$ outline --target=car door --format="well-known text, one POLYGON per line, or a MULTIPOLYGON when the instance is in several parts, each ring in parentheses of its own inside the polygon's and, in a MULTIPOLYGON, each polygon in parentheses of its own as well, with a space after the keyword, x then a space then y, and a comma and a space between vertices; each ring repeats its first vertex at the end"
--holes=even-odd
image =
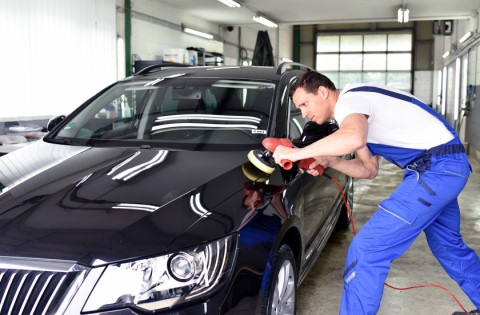
MULTIPOLYGON (((323 226, 329 216, 339 204, 341 197, 341 193, 338 187, 331 180, 324 176, 312 176, 306 172, 297 175, 301 177, 301 187, 296 199, 296 205, 297 215, 302 219, 302 235, 303 233, 306 248, 307 258, 309 254, 316 250, 323 238, 322 231, 323 226)), ((289 111, 289 126, 288 137, 298 146, 302 146, 302 134, 306 125, 313 123, 302 117, 301 113, 290 100, 289 111)), ((318 127, 318 135, 314 135, 319 138, 329 135, 339 128, 334 122, 330 121, 318 127)), ((324 171, 333 178, 334 178, 343 186, 348 178, 343 174, 335 170, 329 168, 324 171)), ((306 145, 303 141, 303 146, 306 145)))

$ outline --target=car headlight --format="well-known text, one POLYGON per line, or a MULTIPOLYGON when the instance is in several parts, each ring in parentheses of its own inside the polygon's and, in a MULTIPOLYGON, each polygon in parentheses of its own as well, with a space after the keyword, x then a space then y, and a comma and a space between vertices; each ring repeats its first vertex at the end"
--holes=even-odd
POLYGON ((190 301, 210 294, 226 277, 231 268, 236 244, 236 235, 232 235, 206 244, 161 256, 124 263, 108 265, 89 297, 83 311, 87 312, 126 307, 139 308, 152 311, 166 308, 170 308, 183 302, 190 301))

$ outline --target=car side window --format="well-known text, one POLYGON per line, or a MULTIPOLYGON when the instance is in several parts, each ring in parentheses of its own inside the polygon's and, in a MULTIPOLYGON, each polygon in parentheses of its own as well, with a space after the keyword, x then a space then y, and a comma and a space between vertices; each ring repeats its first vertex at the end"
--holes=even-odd
POLYGON ((294 139, 299 139, 302 134, 304 127, 308 120, 302 117, 301 111, 297 108, 296 107, 291 99, 289 99, 289 123, 288 138, 293 140, 294 139))

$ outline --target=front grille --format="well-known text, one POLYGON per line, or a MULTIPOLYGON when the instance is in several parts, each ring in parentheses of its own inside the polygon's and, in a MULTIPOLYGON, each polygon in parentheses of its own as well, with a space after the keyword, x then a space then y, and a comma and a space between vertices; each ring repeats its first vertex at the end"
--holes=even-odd
POLYGON ((7 315, 13 314, 17 315, 29 314, 31 315, 44 314, 48 315, 61 313, 63 308, 69 303, 64 299, 70 299, 72 295, 72 291, 76 291, 83 278, 85 275, 85 271, 75 271, 71 272, 55 271, 27 270, 0 269, 0 315, 7 315))

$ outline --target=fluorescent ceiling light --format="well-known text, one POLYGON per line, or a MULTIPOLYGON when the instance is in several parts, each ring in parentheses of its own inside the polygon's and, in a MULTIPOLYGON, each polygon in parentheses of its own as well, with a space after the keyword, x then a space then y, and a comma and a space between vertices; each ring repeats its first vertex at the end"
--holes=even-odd
POLYGON ((401 6, 397 11, 397 22, 400 23, 407 23, 409 20, 409 9, 405 7, 407 6, 401 6))
POLYGON ((241 4, 235 1, 231 0, 217 0, 228 6, 232 8, 237 8, 241 7, 241 4))
POLYGON ((473 35, 473 32, 470 31, 468 32, 462 36, 459 40, 459 43, 463 43, 464 42, 468 39, 473 35))
POLYGON ((408 23, 409 21, 409 9, 407 8, 405 8, 403 14, 403 21, 404 23, 408 23))
POLYGON ((402 8, 399 8, 397 12, 397 21, 398 23, 402 23, 403 19, 403 12, 402 8))
POLYGON ((442 56, 444 59, 448 57, 450 55, 450 51, 446 51, 442 56))
POLYGON ((206 33, 202 32, 186 27, 184 27, 183 30, 184 32, 201 37, 208 39, 213 39, 214 37, 213 35, 206 33))
POLYGON ((264 16, 257 14, 257 15, 253 17, 253 20, 264 25, 268 27, 272 27, 274 28, 278 27, 278 24, 272 21, 264 16))

